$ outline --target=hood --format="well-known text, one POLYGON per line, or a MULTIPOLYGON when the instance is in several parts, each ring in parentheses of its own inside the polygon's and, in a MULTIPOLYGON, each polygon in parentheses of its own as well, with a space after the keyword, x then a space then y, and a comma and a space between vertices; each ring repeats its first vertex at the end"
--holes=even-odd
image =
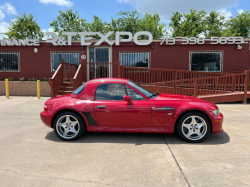
POLYGON ((61 103, 65 103, 66 99, 68 103, 71 99, 72 101, 72 97, 69 96, 72 94, 65 94, 67 95, 63 95, 52 98, 48 100, 44 103, 48 108, 50 110, 54 110, 51 108, 55 108, 57 106, 61 105, 61 103))
POLYGON ((48 101, 56 99, 60 99, 64 97, 68 97, 72 95, 70 94, 65 94, 67 95, 63 95, 57 96, 47 100, 48 101))

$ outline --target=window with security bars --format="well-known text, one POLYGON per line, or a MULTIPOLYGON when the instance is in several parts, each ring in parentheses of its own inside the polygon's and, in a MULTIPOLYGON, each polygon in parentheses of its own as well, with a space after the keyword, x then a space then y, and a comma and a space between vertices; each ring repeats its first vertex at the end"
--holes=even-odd
POLYGON ((150 61, 150 56, 149 52, 121 52, 120 55, 120 61, 122 66, 126 66, 143 67, 149 67, 150 61))
POLYGON ((71 64, 79 65, 79 53, 69 52, 53 52, 52 55, 52 70, 55 72, 58 67, 61 61, 62 62, 63 62, 71 64))
POLYGON ((193 71, 197 71, 214 72, 222 72, 222 52, 216 51, 203 51, 205 52, 199 51, 201 52, 189 52, 191 53, 190 66, 190 70, 193 71))
POLYGON ((19 53, 17 52, 0 52, 0 71, 19 71, 19 53))

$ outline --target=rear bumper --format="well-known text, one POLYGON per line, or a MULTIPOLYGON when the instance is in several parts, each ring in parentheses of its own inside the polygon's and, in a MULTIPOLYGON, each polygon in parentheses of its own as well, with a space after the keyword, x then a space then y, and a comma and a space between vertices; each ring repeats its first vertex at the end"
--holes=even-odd
POLYGON ((223 120, 223 114, 220 113, 220 117, 219 115, 218 117, 214 115, 215 116, 212 120, 211 118, 212 122, 212 126, 213 125, 212 129, 212 133, 219 133, 223 132, 223 126, 222 128, 223 120))
POLYGON ((53 111, 44 111, 40 113, 40 117, 43 123, 47 126, 51 128, 52 128, 52 121, 53 115, 53 111))

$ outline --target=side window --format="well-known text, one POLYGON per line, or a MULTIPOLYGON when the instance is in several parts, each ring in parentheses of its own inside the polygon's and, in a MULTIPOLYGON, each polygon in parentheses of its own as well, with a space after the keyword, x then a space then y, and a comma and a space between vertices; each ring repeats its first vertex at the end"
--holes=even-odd
POLYGON ((129 96, 133 99, 131 100, 145 100, 145 98, 132 89, 126 85, 125 84, 127 95, 129 96))
POLYGON ((111 84, 102 84, 97 87, 96 91, 95 100, 123 100, 123 96, 126 95, 125 85, 123 84, 109 83, 111 84))

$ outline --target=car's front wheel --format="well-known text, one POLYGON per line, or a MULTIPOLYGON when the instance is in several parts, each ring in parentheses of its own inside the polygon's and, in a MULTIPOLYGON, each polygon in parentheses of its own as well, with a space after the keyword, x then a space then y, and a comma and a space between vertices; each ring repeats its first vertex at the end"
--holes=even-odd
POLYGON ((201 113, 197 112, 190 112, 181 117, 177 125, 177 132, 180 137, 186 141, 194 143, 200 142, 206 139, 207 136, 210 131, 211 126, 209 121, 207 117, 201 113))
POLYGON ((63 112, 56 117, 54 121, 53 127, 56 134, 60 139, 68 141, 77 139, 80 136, 84 133, 85 129, 85 125, 82 119, 76 114, 72 112, 63 112))

